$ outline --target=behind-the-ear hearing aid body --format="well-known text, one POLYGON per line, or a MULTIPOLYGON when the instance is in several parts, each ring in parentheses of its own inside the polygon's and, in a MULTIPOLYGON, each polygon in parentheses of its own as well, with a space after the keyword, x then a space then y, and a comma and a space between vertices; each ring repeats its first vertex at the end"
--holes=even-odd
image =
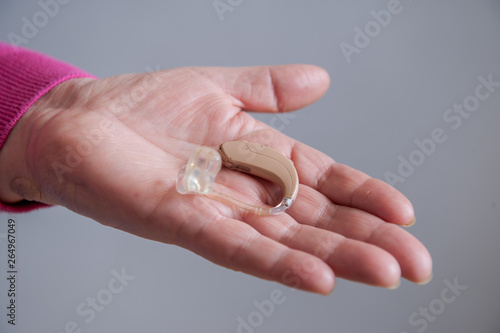
POLYGON ((187 165, 183 167, 179 173, 177 181, 177 192, 182 193, 195 193, 207 195, 230 203, 259 215, 273 215, 283 212, 293 203, 297 196, 299 184, 298 176, 292 161, 276 150, 264 145, 242 141, 225 142, 219 146, 219 153, 211 147, 198 147, 189 158, 187 165), (221 164, 230 169, 257 176, 277 184, 282 190, 283 198, 276 207, 264 206, 253 206, 228 195, 214 191, 213 186, 217 174, 221 168, 221 164))

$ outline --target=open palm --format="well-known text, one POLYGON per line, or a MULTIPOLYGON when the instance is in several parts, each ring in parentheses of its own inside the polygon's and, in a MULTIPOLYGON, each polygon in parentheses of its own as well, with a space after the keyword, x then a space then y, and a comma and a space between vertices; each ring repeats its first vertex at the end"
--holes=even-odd
MULTIPOLYGON (((52 90, 32 107, 17 130, 20 135, 30 133, 26 143, 26 170, 18 182, 16 192, 26 199, 61 205, 104 224, 147 238, 184 247, 220 265, 305 290, 327 294, 333 289, 335 276, 379 286, 396 287, 401 276, 418 283, 426 282, 431 276, 431 259, 425 247, 409 233, 397 226, 411 223, 414 218, 413 208, 407 199, 395 189, 358 171, 335 162, 327 156, 282 134, 252 117, 245 111, 266 112, 290 111, 310 104, 322 96, 328 87, 328 75, 318 67, 302 65, 238 68, 184 68, 141 74, 128 74, 98 80, 76 79, 65 82, 52 90), (177 194, 175 187, 176 175, 194 147, 201 145, 216 147, 225 141, 246 140, 271 146, 293 160, 301 183, 296 201, 285 213, 269 217, 257 216, 202 196, 177 194)), ((262 201, 272 203, 277 195, 274 186, 237 172, 223 170, 216 181, 222 190, 250 202, 262 201)))

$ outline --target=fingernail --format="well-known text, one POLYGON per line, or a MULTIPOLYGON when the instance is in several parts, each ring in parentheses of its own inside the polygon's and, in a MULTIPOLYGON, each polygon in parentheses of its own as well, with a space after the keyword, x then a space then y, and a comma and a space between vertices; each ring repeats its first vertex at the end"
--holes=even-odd
POLYGON ((395 284, 391 286, 387 287, 387 289, 392 290, 394 290, 399 288, 401 284, 401 280, 397 280, 399 281, 395 284))
POLYGON ((416 217, 414 215, 414 218, 407 224, 401 226, 405 227, 410 227, 414 225, 416 221, 416 217))
POLYGON ((416 283, 419 285, 425 285, 429 283, 433 278, 433 274, 431 271, 430 277, 429 275, 428 279, 425 280, 421 282, 416 283))

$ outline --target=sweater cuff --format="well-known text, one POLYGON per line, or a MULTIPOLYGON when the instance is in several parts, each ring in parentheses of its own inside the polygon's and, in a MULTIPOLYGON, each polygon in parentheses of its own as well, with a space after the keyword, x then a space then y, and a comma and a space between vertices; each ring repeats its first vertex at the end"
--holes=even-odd
MULTIPOLYGON (((7 53, 5 45, 0 43, 0 77, 0 150, 3 145, 7 137, 14 126, 20 118, 28 109, 34 103, 47 92, 57 85, 70 79, 77 78, 95 78, 95 77, 73 66, 39 53, 21 48, 8 47, 7 53)), ((0 211, 6 211, 15 212, 26 211, 45 206, 47 206, 40 203, 24 201, 13 205, 7 205, 0 203, 0 211)))

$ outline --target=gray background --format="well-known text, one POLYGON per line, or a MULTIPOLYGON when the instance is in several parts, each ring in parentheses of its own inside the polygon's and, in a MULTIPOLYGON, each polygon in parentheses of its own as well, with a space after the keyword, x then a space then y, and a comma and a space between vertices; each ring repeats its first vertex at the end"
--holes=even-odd
MULTIPOLYGON (((252 302, 268 299, 272 290, 279 289, 286 298, 253 332, 398 332, 500 332, 500 289, 498 285, 500 242, 500 190, 499 124, 500 88, 454 131, 442 118, 447 109, 474 93, 480 75, 500 82, 500 1, 496 0, 401 0, 403 10, 348 64, 339 46, 342 41, 353 45, 354 29, 374 20, 369 11, 386 9, 388 1, 263 1, 242 1, 220 19, 211 1, 73 1, 62 6, 25 46, 69 62, 101 77, 127 72, 143 72, 149 67, 166 68, 195 65, 233 66, 296 63, 312 63, 326 68, 332 79, 331 88, 321 101, 295 113, 296 117, 282 127, 283 132, 329 154, 333 158, 382 179, 387 171, 397 172, 399 154, 406 158, 417 148, 413 140, 427 139, 435 128, 442 128, 448 138, 403 182, 395 186, 412 200, 419 221, 410 231, 428 247, 434 259, 434 280, 424 287, 405 282, 396 292, 339 280, 333 295, 324 297, 291 290, 280 285, 220 268, 185 250, 141 239, 99 224, 59 207, 23 214, 0 214, 0 276, 6 276, 7 244, 4 237, 9 216, 17 221, 19 271, 17 327, 6 324, 6 278, 0 279, 0 332, 63 332, 67 322, 75 321, 84 332, 237 332, 238 317, 247 319, 257 309, 252 302), (106 288, 114 269, 136 277, 88 324, 76 311, 78 305, 106 288), (442 291, 455 279, 467 288, 451 303, 431 322, 411 325, 409 317, 421 307, 439 306, 442 291)), ((7 42, 10 31, 21 36, 24 16, 29 20, 43 8, 37 1, 2 0, 0 7, 0 39, 7 42)), ((269 122, 272 116, 259 114, 259 119, 269 122)))

